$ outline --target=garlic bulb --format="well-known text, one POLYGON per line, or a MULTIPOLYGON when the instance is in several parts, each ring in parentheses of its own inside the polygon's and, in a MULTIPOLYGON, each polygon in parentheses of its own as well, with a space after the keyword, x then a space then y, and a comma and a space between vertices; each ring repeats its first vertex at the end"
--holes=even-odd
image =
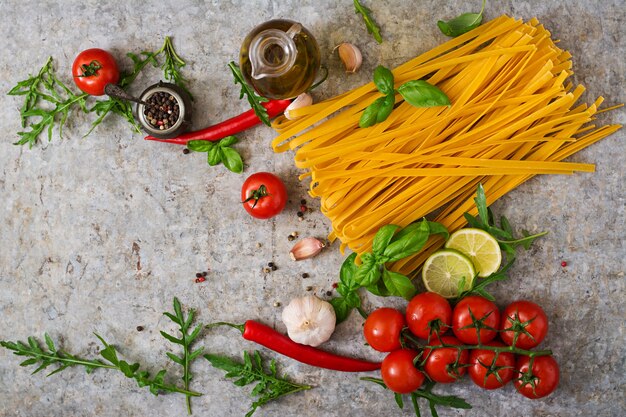
POLYGON ((355 45, 345 42, 335 47, 338 51, 339 56, 345 67, 347 73, 354 73, 359 70, 362 63, 362 55, 359 49, 355 45))
POLYGON ((282 313, 282 319, 287 327, 289 337, 295 342, 316 347, 329 339, 335 329, 336 319, 336 314, 331 304, 312 295, 293 299, 282 313))
POLYGON ((313 101, 312 96, 306 93, 301 93, 303 94, 298 95, 294 101, 288 106, 284 112, 284 116, 289 120, 294 120, 296 117, 291 116, 290 111, 293 110, 311 105, 313 101))

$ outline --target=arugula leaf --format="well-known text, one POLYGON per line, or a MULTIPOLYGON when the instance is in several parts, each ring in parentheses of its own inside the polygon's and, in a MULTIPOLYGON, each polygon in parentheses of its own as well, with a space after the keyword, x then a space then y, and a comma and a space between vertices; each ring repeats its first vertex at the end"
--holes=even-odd
POLYGON ((248 352, 244 351, 244 362, 240 363, 227 357, 211 354, 205 354, 204 356, 214 367, 227 371, 225 378, 237 378, 233 383, 237 386, 241 387, 252 383, 256 381, 257 383, 251 393, 252 397, 257 397, 253 402, 250 409, 245 417, 250 417, 259 407, 282 396, 313 388, 311 386, 294 383, 277 375, 276 362, 272 359, 269 365, 269 370, 264 366, 262 357, 258 351, 255 351, 252 358, 248 352))
POLYGON ((187 148, 196 152, 207 152, 207 161, 210 166, 214 166, 223 163, 226 168, 235 173, 239 173, 243 172, 243 160, 238 152, 229 146, 237 143, 238 139, 234 136, 228 136, 216 142, 197 140, 192 140, 187 143, 187 148))
POLYGON ((269 100, 256 94, 252 88, 248 85, 244 79, 240 69, 233 60, 228 65, 232 72, 234 77, 234 83, 241 85, 240 99, 246 96, 251 107, 259 119, 266 125, 270 126, 270 119, 266 109, 262 106, 261 102, 268 102, 269 100))
POLYGON ((170 37, 166 36, 163 45, 160 50, 156 52, 157 56, 161 54, 165 54, 165 60, 161 67, 164 72, 164 77, 184 90, 190 97, 193 101, 193 97, 186 84, 189 81, 184 78, 179 70, 186 66, 186 62, 177 54, 174 48, 170 37))
POLYGON ((443 34, 450 37, 454 37, 459 36, 474 29, 480 25, 482 21, 486 0, 482 0, 482 10, 478 13, 465 13, 455 18, 448 21, 438 21, 437 25, 443 34))
POLYGON ((361 14, 366 25, 368 33, 372 34, 376 41, 380 44, 383 42, 382 37, 380 33, 380 29, 372 18, 370 9, 362 5, 359 0, 354 0, 354 3, 356 14, 361 14))
POLYGON ((0 346, 13 351, 14 355, 30 357, 19 365, 24 366, 39 365, 32 374, 37 373, 53 365, 59 366, 46 376, 50 376, 74 366, 83 366, 88 374, 98 368, 112 369, 120 371, 127 377, 135 380, 139 387, 148 387, 151 393, 157 395, 161 392, 174 392, 192 396, 200 396, 200 393, 164 383, 165 370, 159 371, 154 378, 150 378, 150 374, 146 371, 139 371, 141 365, 137 363, 131 364, 118 358, 116 349, 105 341, 100 335, 94 333, 104 346, 100 353, 109 364, 98 359, 92 360, 84 359, 61 350, 57 349, 49 335, 44 335, 46 347, 42 348, 38 341, 32 336, 28 338, 28 345, 20 341, 16 342, 0 341, 0 346))
POLYGON ((398 91, 407 102, 413 106, 418 107, 428 107, 447 106, 451 104, 446 94, 437 87, 423 80, 412 80, 405 83, 398 88, 398 91))
MULTIPOLYGON (((166 355, 173 361, 183 367, 183 373, 184 389, 189 391, 189 384, 192 378, 190 367, 191 362, 201 354, 204 348, 202 347, 195 350, 191 350, 191 346, 199 334, 203 326, 202 324, 199 324, 189 333, 191 323, 193 322, 195 311, 190 309, 185 319, 180 302, 175 296, 173 302, 174 314, 166 312, 163 314, 179 326, 179 331, 182 335, 179 339, 163 331, 160 332, 162 336, 173 343, 181 345, 183 349, 182 356, 178 356, 168 351, 166 355)), ((186 402, 188 414, 191 414, 191 396, 186 394, 186 402)))

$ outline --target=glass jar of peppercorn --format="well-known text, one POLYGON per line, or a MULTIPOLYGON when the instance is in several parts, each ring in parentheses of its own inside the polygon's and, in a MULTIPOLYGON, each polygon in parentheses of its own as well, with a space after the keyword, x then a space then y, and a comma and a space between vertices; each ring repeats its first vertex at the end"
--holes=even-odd
POLYGON ((151 135, 158 138, 164 139, 176 137, 188 130, 191 124, 191 102, 189 94, 175 84, 160 82, 149 87, 141 94, 140 98, 145 104, 138 104, 137 109, 137 113, 138 119, 145 131, 151 135))

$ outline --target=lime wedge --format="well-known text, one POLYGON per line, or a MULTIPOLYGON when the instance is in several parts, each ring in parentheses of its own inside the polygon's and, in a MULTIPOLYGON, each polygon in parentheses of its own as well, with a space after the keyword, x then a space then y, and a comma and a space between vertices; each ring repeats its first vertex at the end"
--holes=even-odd
POLYGON ((453 233, 445 244, 446 248, 457 250, 470 258, 476 269, 479 277, 486 277, 497 271, 501 265, 502 257, 501 251, 498 243, 494 237, 488 233, 480 229, 474 228, 464 228, 453 233))
POLYGON ((446 298, 453 298, 459 295, 459 287, 464 280, 463 290, 468 290, 472 288, 473 280, 476 274, 474 266, 470 259, 458 251, 450 249, 442 249, 432 254, 425 262, 422 271, 422 278, 427 290, 438 294, 446 298))

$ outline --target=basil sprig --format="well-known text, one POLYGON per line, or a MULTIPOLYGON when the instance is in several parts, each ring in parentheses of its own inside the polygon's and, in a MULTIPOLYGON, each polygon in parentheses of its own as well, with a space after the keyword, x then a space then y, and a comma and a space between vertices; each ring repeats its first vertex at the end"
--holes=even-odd
POLYGON ((222 162, 226 168, 235 173, 241 173, 243 170, 243 162, 239 153, 230 146, 238 141, 237 137, 233 136, 228 136, 217 142, 198 140, 193 140, 188 142, 187 145, 188 149, 197 152, 207 152, 207 161, 210 166, 214 166, 222 162))
POLYGON ((438 21, 437 24, 442 33, 450 37, 456 37, 461 35, 474 29, 480 25, 482 21, 486 0, 483 0, 481 11, 478 13, 464 13, 455 18, 448 21, 438 21))
POLYGON ((412 80, 402 84, 396 91, 394 88, 394 77, 392 72, 383 66, 378 66, 374 72, 373 81, 377 88, 384 96, 377 99, 364 110, 359 121, 359 126, 362 128, 370 127, 387 119, 393 110, 395 103, 395 94, 399 93, 403 99, 413 106, 418 107, 428 107, 445 106, 450 105, 450 101, 446 94, 442 92, 439 88, 423 80, 412 80))
POLYGON ((338 322, 345 320, 353 308, 360 309, 361 301, 357 290, 364 287, 373 294, 381 296, 399 296, 409 300, 416 294, 416 288, 407 276, 387 269, 385 264, 400 260, 419 252, 431 234, 441 234, 447 238, 448 232, 446 228, 439 223, 424 220, 420 222, 413 223, 401 230, 399 226, 391 224, 380 228, 373 239, 372 251, 361 254, 361 265, 355 265, 356 253, 352 254, 345 259, 340 270, 340 279, 337 290, 340 295, 330 301, 334 308, 338 322))

